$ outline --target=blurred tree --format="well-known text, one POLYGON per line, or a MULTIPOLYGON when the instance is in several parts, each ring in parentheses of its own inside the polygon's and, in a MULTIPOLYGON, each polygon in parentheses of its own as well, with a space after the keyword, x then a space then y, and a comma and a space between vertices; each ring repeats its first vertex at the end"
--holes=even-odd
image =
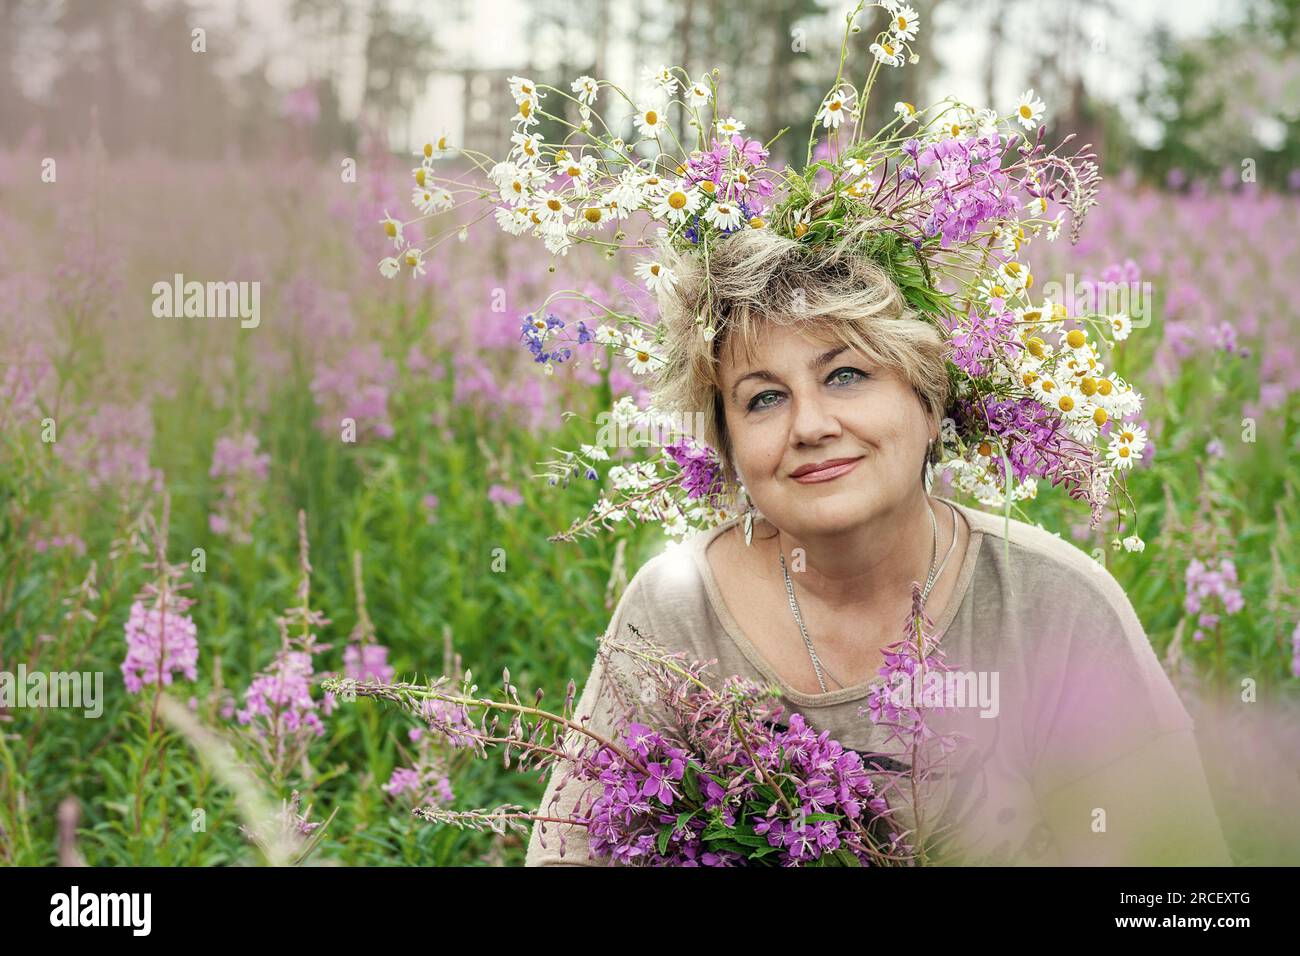
POLYGON ((1144 174, 1177 186, 1197 176, 1222 176, 1225 184, 1241 180, 1247 161, 1258 182, 1281 186, 1300 165, 1300 38, 1300 0, 1250 0, 1244 11, 1244 22, 1217 26, 1208 36, 1177 41, 1165 29, 1156 32, 1151 43, 1156 55, 1138 101, 1144 113, 1158 123, 1158 140, 1153 146, 1134 148, 1144 174))
POLYGON ((365 49, 365 77, 363 105, 391 135, 399 127, 405 139, 409 140, 412 114, 418 98, 422 96, 436 64, 436 48, 431 26, 423 14, 395 11, 390 0, 373 0, 369 18, 369 29, 365 49))

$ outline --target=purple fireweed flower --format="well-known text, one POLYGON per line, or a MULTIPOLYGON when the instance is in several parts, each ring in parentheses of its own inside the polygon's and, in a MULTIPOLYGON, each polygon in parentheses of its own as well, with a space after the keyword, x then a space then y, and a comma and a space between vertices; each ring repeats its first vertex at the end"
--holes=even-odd
POLYGON ((664 452, 675 461, 682 471, 681 483, 688 493, 688 499, 703 498, 721 494, 724 488, 724 482, 716 454, 706 445, 685 435, 679 442, 664 447, 664 452))
POLYGON ((373 680, 383 683, 391 682, 395 669, 387 663, 388 648, 384 645, 351 643, 344 651, 344 663, 346 677, 359 681, 373 680))
POLYGON ((311 697, 314 667, 311 654, 304 651, 281 651, 267 669, 256 677, 244 693, 244 707, 235 712, 239 724, 252 725, 264 736, 284 731, 293 732, 305 730, 317 736, 324 735, 324 727, 318 714, 318 708, 328 714, 331 709, 327 698, 323 705, 311 697))
POLYGON ((516 489, 494 483, 489 488, 487 495, 489 501, 509 506, 517 506, 523 503, 523 497, 516 489))
POLYGON ((197 679, 198 648, 195 623, 190 616, 146 607, 138 600, 132 604, 124 630, 128 653, 120 666, 128 692, 137 693, 148 683, 171 685, 177 672, 192 682, 197 679))

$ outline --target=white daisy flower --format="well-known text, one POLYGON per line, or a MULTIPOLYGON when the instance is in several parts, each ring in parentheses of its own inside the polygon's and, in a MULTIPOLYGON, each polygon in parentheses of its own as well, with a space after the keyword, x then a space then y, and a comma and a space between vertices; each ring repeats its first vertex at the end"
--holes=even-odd
POLYGON ((1140 425, 1125 423, 1118 423, 1112 433, 1112 438, 1130 446, 1135 456, 1140 456, 1148 442, 1147 432, 1140 425))
POLYGON ((543 225, 553 221, 562 221, 573 216, 573 208, 565 203, 563 196, 551 190, 545 190, 538 193, 536 199, 536 214, 543 225))
POLYGON ((540 134, 534 133, 515 132, 511 136, 512 148, 509 156, 518 160, 519 164, 524 167, 535 166, 540 160, 543 141, 540 134))
POLYGON ((624 353, 634 374, 643 375, 656 370, 665 363, 651 352, 651 346, 637 330, 627 335, 624 353))
POLYGON ((679 225, 687 221, 695 212, 701 201, 701 194, 698 188, 693 187, 687 188, 682 183, 675 188, 666 191, 658 200, 653 211, 654 216, 658 219, 668 221, 675 225, 679 225))
POLYGON ((641 174, 637 180, 644 193, 644 203, 659 199, 673 187, 673 182, 664 178, 654 171, 641 174))
POLYGON ((423 274, 426 268, 422 250, 413 246, 408 248, 403 255, 403 259, 406 265, 411 269, 413 277, 417 277, 423 274))
POLYGON ((413 154, 421 159, 422 165, 431 162, 444 156, 448 150, 446 136, 441 136, 435 141, 428 141, 423 144, 420 149, 416 150, 413 154))
POLYGON ((1132 319, 1125 313, 1121 312, 1110 316, 1110 321, 1112 328, 1112 334, 1115 341, 1124 341, 1129 337, 1132 327, 1132 319))
POLYGON ((580 103, 585 106, 589 106, 593 104, 597 96, 598 90, 598 83, 592 76, 584 75, 574 80, 571 86, 571 91, 575 93, 580 103))
POLYGON ((707 209, 704 215, 705 220, 724 232, 737 228, 743 220, 743 215, 738 207, 729 203, 715 202, 707 209))
POLYGON ((609 460, 609 455, 604 447, 596 445, 580 444, 580 450, 582 455, 586 458, 593 461, 605 461, 609 460))
POLYGON ((903 65, 905 58, 902 51, 901 42, 893 38, 885 38, 879 43, 871 43, 869 50, 881 64, 898 67, 903 65))
POLYGON ((1021 95, 1016 111, 1016 120, 1027 129, 1033 129, 1040 122, 1045 110, 1045 105, 1042 100, 1035 97, 1032 87, 1021 95))
POLYGON ((977 110, 973 118, 976 135, 980 137, 991 137, 998 133, 998 118, 995 111, 988 108, 977 110))
POLYGON ((1133 452, 1132 447, 1126 443, 1119 441, 1116 437, 1112 437, 1107 452, 1107 461, 1119 470, 1127 470, 1132 468, 1136 457, 1133 452))
POLYGON ((917 120, 918 113, 914 105, 904 101, 895 102, 894 110, 898 117, 903 121, 903 125, 907 125, 917 120))
POLYGON ((401 249, 405 243, 403 235, 403 223, 400 221, 390 216, 387 210, 385 210, 385 215, 381 222, 384 228, 385 233, 393 242, 395 248, 401 249))
POLYGON ((669 130, 663 105, 657 101, 649 103, 638 105, 638 111, 634 118, 634 123, 641 136, 645 138, 653 138, 669 130))
POLYGON ((452 208, 455 204, 455 200, 453 194, 447 189, 440 187, 434 187, 432 190, 431 211, 440 211, 452 208))
POLYGON ((692 85, 686 93, 686 101, 689 107, 698 108, 707 104, 711 98, 712 93, 708 86, 700 83, 697 83, 692 85))
POLYGON ((602 324, 598 325, 593 334, 594 339, 598 344, 607 345, 621 345, 623 341, 623 334, 618 328, 602 324))
POLYGON ((656 261, 647 260, 638 263, 635 269, 635 274, 642 278, 650 291, 658 291, 661 287, 666 291, 671 291, 676 281, 676 276, 672 271, 656 261))
POLYGON ((716 127, 719 136, 730 137, 743 131, 746 129, 745 124, 734 117, 728 117, 717 122, 716 127))
POLYGON ((1013 294, 1018 293, 1033 285, 1032 275, 1026 265, 1018 261, 1011 260, 1004 263, 999 267, 998 272, 1001 282, 1013 294))
POLYGON ((537 105, 538 100, 545 95, 539 92, 534 82, 530 79, 520 76, 512 76, 507 78, 511 94, 516 104, 527 102, 537 105))
POLYGON ((641 171, 632 166, 623 170, 614 186, 607 195, 610 201, 617 204, 618 208, 625 213, 640 208, 644 202, 642 187, 644 176, 641 171))
POLYGON ((1089 417, 1071 419, 1067 422, 1066 429, 1069 435, 1076 441, 1087 446, 1094 442, 1099 432, 1098 426, 1089 412, 1089 417))
POLYGON ((597 160, 595 156, 589 155, 579 158, 569 155, 564 162, 556 164, 559 175, 568 177, 576 192, 582 193, 575 188, 579 185, 585 186, 598 172, 597 160))
POLYGON ((1145 545, 1144 541, 1138 535, 1131 535, 1124 538, 1122 543, 1125 551, 1140 553, 1144 551, 1145 545))
POLYGON ((400 271, 400 263, 395 257, 386 257, 379 262, 379 267, 381 274, 384 278, 391 278, 400 271))
POLYGON ((908 41, 915 39, 919 25, 919 16, 916 11, 909 6, 900 3, 892 12, 893 16, 889 28, 894 37, 901 41, 908 41))
POLYGON ((645 76, 646 80, 654 85, 666 95, 670 96, 677 90, 678 82, 668 66, 661 65, 656 69, 648 70, 645 76))
POLYGON ((994 299, 1006 299, 1014 290, 1005 285, 1002 277, 986 278, 982 281, 977 293, 984 302, 989 303, 994 299))
POLYGON ((521 234, 531 225, 530 210, 522 206, 517 207, 501 206, 495 210, 494 217, 499 227, 509 235, 517 236, 521 234))
POLYGON ((852 111, 848 101, 848 96, 842 90, 837 90, 826 97, 816 115, 816 119, 821 121, 823 128, 838 129, 846 117, 851 117, 852 111))
POLYGON ((567 250, 572 244, 572 239, 568 227, 560 218, 554 218, 542 223, 540 230, 545 247, 554 255, 567 255, 567 250))
POLYGON ((1048 206, 1046 198, 1042 196, 1028 198, 1025 202, 1024 208, 1030 218, 1046 216, 1048 206))
POLYGON ((1052 221, 1045 226, 1044 234, 1047 241, 1052 242, 1056 241, 1059 237, 1061 229, 1063 214, 1058 214, 1052 221))

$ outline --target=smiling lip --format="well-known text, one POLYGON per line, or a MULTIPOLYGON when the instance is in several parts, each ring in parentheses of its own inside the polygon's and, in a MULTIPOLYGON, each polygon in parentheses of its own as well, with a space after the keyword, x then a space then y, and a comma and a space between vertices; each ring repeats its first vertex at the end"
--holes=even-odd
POLYGON ((805 466, 791 474, 792 479, 801 483, 815 483, 831 480, 849 472, 854 468, 861 458, 840 458, 826 461, 810 468, 805 466))

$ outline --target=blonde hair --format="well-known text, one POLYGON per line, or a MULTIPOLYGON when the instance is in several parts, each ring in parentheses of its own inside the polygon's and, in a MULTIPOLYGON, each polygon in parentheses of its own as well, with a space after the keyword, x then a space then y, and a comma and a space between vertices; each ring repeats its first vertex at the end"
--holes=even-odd
MULTIPOLYGON (((870 258, 839 248, 810 247, 766 229, 744 229, 722 239, 704 254, 694 250, 682 254, 666 247, 660 250, 661 262, 676 275, 672 289, 660 288, 657 301, 666 338, 661 356, 665 361, 656 378, 652 399, 660 409, 691 415, 703 412, 704 434, 699 436, 718 452, 727 482, 738 482, 732 445, 726 429, 720 356, 722 348, 736 342, 752 358, 761 322, 770 322, 805 330, 819 340, 856 349, 878 365, 895 371, 913 390, 927 415, 937 421, 943 417, 951 394, 947 342, 938 328, 909 309, 894 280, 870 258), (701 323, 712 323, 717 332, 711 342, 704 339, 701 323)), ((937 443, 929 460, 938 461, 937 443)))

